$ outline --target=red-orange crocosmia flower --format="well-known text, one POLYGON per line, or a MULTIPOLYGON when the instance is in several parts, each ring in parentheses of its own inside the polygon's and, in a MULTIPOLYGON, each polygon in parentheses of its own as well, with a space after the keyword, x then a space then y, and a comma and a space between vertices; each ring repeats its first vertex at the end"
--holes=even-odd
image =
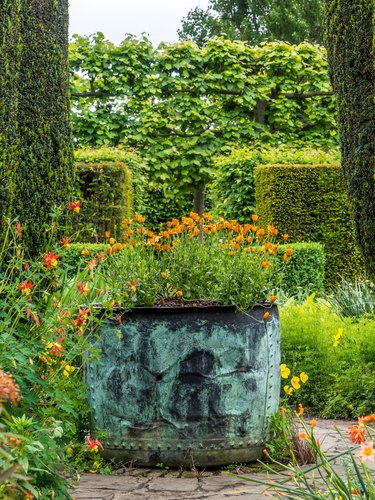
POLYGON ((21 223, 18 220, 15 225, 16 234, 18 239, 21 239, 22 231, 21 223))
POLYGON ((103 445, 102 444, 99 440, 95 440, 88 436, 87 435, 86 440, 87 448, 92 451, 94 451, 96 452, 100 449, 98 448, 103 449, 103 445))
POLYGON ((63 237, 59 243, 59 244, 65 248, 68 248, 70 246, 71 242, 71 240, 69 238, 65 237, 63 237))
POLYGON ((64 349, 63 346, 60 345, 62 344, 56 343, 50 348, 50 353, 55 356, 58 357, 62 356, 61 355, 61 351, 65 350, 64 349))
POLYGON ((31 288, 35 286, 34 285, 32 282, 28 282, 24 281, 21 285, 17 285, 17 288, 22 291, 25 295, 29 295, 31 291, 31 288))
POLYGON ((79 213, 79 212, 81 208, 81 201, 77 201, 75 202, 71 202, 68 206, 68 210, 73 211, 77 213, 79 213))
POLYGON ((45 269, 49 269, 58 265, 58 259, 60 256, 59 254, 55 254, 51 251, 44 255, 44 260, 43 265, 47 268, 45 269))
POLYGON ((348 432, 349 438, 353 443, 358 444, 364 443, 366 439, 366 430, 364 426, 362 425, 354 425, 348 427, 348 432))
POLYGON ((86 294, 90 292, 90 289, 86 287, 86 282, 80 283, 80 281, 77 285, 77 287, 79 294, 86 294))

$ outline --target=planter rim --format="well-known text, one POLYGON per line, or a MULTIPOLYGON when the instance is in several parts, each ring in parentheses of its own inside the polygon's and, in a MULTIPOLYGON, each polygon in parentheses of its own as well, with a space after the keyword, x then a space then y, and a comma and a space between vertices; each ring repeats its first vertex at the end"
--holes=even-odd
MULTIPOLYGON (((260 304, 259 303, 255 304, 252 308, 247 311, 238 311, 234 305, 223 305, 217 304, 213 305, 177 306, 136 306, 127 310, 123 307, 115 307, 112 309, 114 312, 131 314, 132 313, 144 313, 148 314, 157 313, 166 314, 171 313, 195 313, 199 311, 204 312, 236 312, 246 314, 257 308, 269 309, 278 305, 275 303, 265 302, 260 304)), ((102 311, 109 309, 98 303, 93 303, 92 306, 94 310, 102 311)))

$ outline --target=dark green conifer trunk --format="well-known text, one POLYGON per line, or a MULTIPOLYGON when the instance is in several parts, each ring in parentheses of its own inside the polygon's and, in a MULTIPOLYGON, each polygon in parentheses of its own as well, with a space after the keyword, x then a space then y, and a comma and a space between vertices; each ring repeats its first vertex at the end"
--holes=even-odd
POLYGON ((16 166, 17 146, 17 93, 18 76, 20 56, 20 0, 2 0, 0 4, 0 222, 5 216, 10 215, 14 192, 14 179, 16 166))
POLYGON ((73 155, 69 111, 68 36, 68 0, 22 0, 22 21, 21 25, 22 51, 19 80, 18 120, 20 141, 14 214, 20 219, 25 228, 26 242, 32 255, 44 250, 45 240, 44 226, 50 222, 49 215, 55 205, 67 204, 70 195, 73 178, 73 155))
POLYGON ((375 88, 374 39, 374 0, 326 0, 327 47, 332 83, 338 97, 342 160, 343 171, 356 225, 357 237, 365 259, 365 264, 370 276, 375 277, 375 111, 375 104, 374 100, 375 88))

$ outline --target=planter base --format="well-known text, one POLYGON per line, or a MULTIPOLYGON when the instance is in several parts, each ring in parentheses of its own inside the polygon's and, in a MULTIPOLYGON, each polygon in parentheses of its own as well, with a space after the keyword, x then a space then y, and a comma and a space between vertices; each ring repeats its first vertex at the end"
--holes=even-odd
POLYGON ((263 446, 244 446, 240 448, 225 448, 225 446, 218 448, 214 445, 205 444, 200 446, 202 450, 196 449, 200 447, 195 443, 193 452, 187 444, 186 446, 180 442, 179 444, 173 443, 169 450, 158 450, 157 447, 151 445, 149 450, 126 449, 127 444, 120 448, 116 448, 106 447, 103 455, 105 459, 115 459, 126 463, 131 462, 133 466, 146 466, 150 467, 162 464, 172 467, 213 467, 226 465, 236 463, 244 463, 258 461, 263 455, 263 446))

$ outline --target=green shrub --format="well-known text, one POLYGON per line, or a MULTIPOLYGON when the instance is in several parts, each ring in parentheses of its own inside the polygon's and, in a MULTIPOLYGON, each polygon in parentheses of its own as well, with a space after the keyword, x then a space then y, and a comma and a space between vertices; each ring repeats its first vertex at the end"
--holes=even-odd
POLYGON ((340 276, 350 279, 364 272, 363 261, 358 247, 355 242, 353 222, 350 217, 347 196, 343 186, 340 164, 301 165, 283 164, 258 166, 255 170, 255 183, 257 211, 264 225, 273 224, 281 231, 289 234, 291 242, 308 241, 320 242, 324 245, 326 257, 325 278, 325 286, 333 285, 340 280, 340 276))
POLYGON ((119 226, 124 219, 131 216, 133 212, 133 197, 132 172, 125 163, 118 161, 113 162, 87 163, 76 163, 75 165, 81 194, 80 198, 82 202, 82 210, 79 219, 79 225, 80 229, 84 229, 88 225, 93 226, 95 233, 100 237, 104 237, 105 231, 112 230, 115 225, 119 226))
POLYGON ((291 299, 280 310, 282 333, 281 345, 282 349, 282 361, 286 363, 294 373, 306 372, 310 378, 292 397, 296 403, 301 403, 313 414, 327 418, 340 418, 355 417, 375 412, 375 380, 374 376, 375 362, 375 345, 373 341, 375 334, 375 320, 362 317, 355 321, 345 320, 332 311, 331 307, 324 303, 315 301, 313 295, 301 306, 291 299))
POLYGON ((83 270, 87 265, 88 261, 95 258, 98 253, 102 253, 104 254, 109 245, 104 243, 72 243, 65 251, 65 263, 68 270, 70 277, 76 275, 79 270, 83 270), (86 252, 83 254, 82 252, 86 252))
POLYGON ((233 149, 229 155, 218 156, 215 161, 216 169, 215 177, 209 188, 209 195, 213 209, 218 214, 230 219, 236 219, 242 222, 248 221, 251 214, 255 212, 256 203, 255 199, 254 170, 257 165, 272 163, 285 164, 295 163, 304 164, 331 163, 339 160, 339 153, 337 149, 330 152, 308 147, 291 148, 293 147, 280 146, 276 148, 266 149, 254 149, 247 148, 233 149))
MULTIPOLYGON (((122 204, 127 207, 127 213, 123 218, 130 216, 134 212, 146 216, 149 227, 155 228, 161 223, 173 218, 177 218, 190 212, 193 207, 193 193, 182 193, 177 197, 171 197, 163 187, 155 185, 149 182, 146 166, 143 159, 134 151, 120 148, 108 147, 97 149, 80 149, 75 152, 75 159, 81 187, 85 196, 85 185, 89 186, 91 198, 87 200, 83 198, 87 202, 82 205, 82 220, 81 227, 84 228, 87 223, 96 224, 97 213, 101 213, 100 228, 106 230, 111 230, 114 224, 118 224, 118 212, 108 201, 115 195, 112 186, 118 179, 117 172, 113 171, 114 178, 110 175, 106 176, 99 171, 104 164, 107 171, 113 165, 119 165, 126 166, 132 180, 132 189, 126 189, 126 198, 122 204), (104 183, 99 179, 97 174, 95 182, 86 182, 93 174, 92 168, 99 170, 98 174, 105 176, 104 183), (85 209, 88 200, 92 206, 85 209), (96 194, 99 186, 99 200, 96 194), (103 206, 107 208, 104 214, 103 206), (108 176, 109 183, 105 182, 108 176)), ((117 199, 123 191, 116 185, 117 199)))
POLYGON ((283 260, 283 256, 287 248, 291 248, 293 253, 287 266, 283 266, 283 271, 282 290, 290 296, 299 295, 301 290, 307 293, 322 290, 324 279, 324 271, 325 257, 322 245, 318 243, 296 243, 282 246, 281 251, 276 258, 281 266, 283 260))

